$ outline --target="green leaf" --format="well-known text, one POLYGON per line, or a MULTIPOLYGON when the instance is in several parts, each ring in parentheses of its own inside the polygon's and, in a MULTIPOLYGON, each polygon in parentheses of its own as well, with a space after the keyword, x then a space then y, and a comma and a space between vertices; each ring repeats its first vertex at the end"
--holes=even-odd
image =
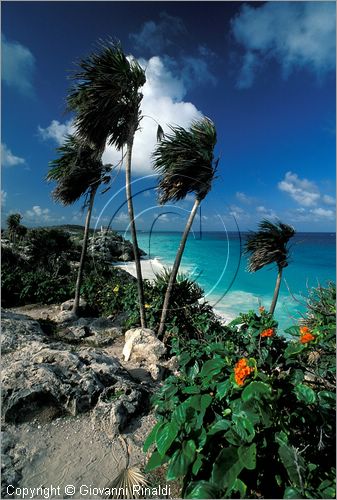
POLYGON ((238 449, 238 453, 239 459, 242 465, 246 468, 250 470, 251 470, 255 469, 256 465, 256 444, 254 443, 249 446, 240 446, 238 449))
POLYGON ((173 455, 170 461, 169 467, 167 473, 167 480, 169 481, 174 480, 186 474, 188 470, 189 465, 194 461, 196 450, 195 444, 193 440, 188 441, 183 443, 182 449, 177 450, 173 455))
POLYGON ((211 481, 215 484, 221 489, 225 489, 228 491, 230 491, 243 468, 243 466, 239 460, 238 457, 237 449, 233 447, 229 447, 222 450, 218 456, 213 466, 212 470, 211 481))
POLYGON ((305 465, 303 459, 297 452, 295 448, 290 446, 282 445, 279 449, 279 455, 283 464, 287 471, 290 481, 296 486, 300 486, 301 482, 299 472, 301 470, 305 470, 305 465))
POLYGON ((230 428, 231 423, 230 421, 223 419, 220 420, 216 422, 217 423, 212 424, 208 432, 208 436, 209 434, 210 436, 215 434, 218 432, 228 430, 229 426, 230 428))
POLYGON ((297 499, 301 498, 301 495, 299 491, 295 488, 291 487, 287 487, 285 490, 283 498, 286 499, 297 499))
POLYGON ((182 404, 180 404, 175 410, 172 415, 172 420, 174 420, 176 421, 178 425, 182 425, 185 423, 186 419, 186 404, 184 403, 182 404))
POLYGON ((313 404, 316 400, 316 395, 314 391, 308 385, 304 384, 297 384, 294 390, 298 400, 308 404, 313 404))
POLYGON ((199 481, 191 484, 188 489, 185 498, 192 499, 192 498, 201 499, 211 499, 219 497, 219 491, 214 484, 207 481, 199 481))
POLYGON ((158 451, 162 457, 164 456, 177 436, 179 428, 174 422, 171 422, 159 428, 156 434, 156 442, 158 451))
POLYGON ((227 394, 232 385, 230 379, 229 379, 224 382, 219 383, 216 387, 217 389, 217 395, 219 396, 220 400, 227 394))
POLYGON ((249 442, 251 442, 255 435, 254 425, 253 424, 246 416, 244 412, 241 412, 238 414, 233 415, 233 423, 235 424, 232 429, 235 433, 239 435, 242 440, 249 442))
POLYGON ((289 343, 289 344, 285 350, 284 353, 286 359, 292 356, 294 356, 302 352, 305 348, 305 344, 301 344, 300 342, 291 342, 293 343, 289 343))
POLYGON ((205 456, 200 453, 198 453, 195 461, 192 468, 192 472, 195 476, 198 473, 202 465, 202 462, 204 457, 205 456))
POLYGON ((185 394, 196 394, 200 393, 200 388, 197 386, 187 386, 181 391, 185 394))
POLYGON ((252 381, 249 385, 246 386, 241 395, 241 399, 246 402, 253 398, 256 399, 260 399, 261 396, 268 397, 270 397, 272 392, 271 387, 267 384, 263 382, 256 381, 252 381))
POLYGON ((165 425, 161 422, 157 422, 146 439, 144 444, 143 449, 144 453, 146 453, 151 445, 155 442, 156 434, 158 429, 163 425, 165 425))
POLYGON ((203 366, 199 375, 204 378, 205 377, 212 377, 217 374, 221 372, 221 371, 225 365, 225 361, 223 359, 219 358, 214 358, 206 361, 203 366))
POLYGON ((199 372, 199 365, 197 360, 196 360, 193 366, 190 367, 187 371, 187 375, 193 380, 195 377, 199 372))
POLYGON ((151 456, 145 468, 145 472, 149 472, 160 466, 166 462, 168 458, 167 456, 163 457, 156 451, 151 455, 151 456))
POLYGON ((285 331, 285 333, 287 333, 291 335, 294 335, 299 336, 299 326, 292 326, 288 328, 285 331))
POLYGON ((232 489, 234 492, 238 492, 240 494, 240 498, 245 498, 246 496, 247 485, 241 480, 238 477, 235 481, 233 486, 232 489))
POLYGON ((208 408, 212 401, 212 397, 208 394, 205 394, 201 396, 200 403, 200 408, 203 412, 204 411, 208 408))

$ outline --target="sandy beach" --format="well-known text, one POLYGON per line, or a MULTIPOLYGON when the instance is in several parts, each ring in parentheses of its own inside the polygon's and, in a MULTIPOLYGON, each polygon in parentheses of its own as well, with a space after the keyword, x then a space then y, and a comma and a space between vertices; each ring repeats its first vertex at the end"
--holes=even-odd
MULTIPOLYGON (((141 266, 143 279, 153 280, 155 277, 155 275, 163 271, 164 267, 162 263, 156 258, 152 259, 141 259, 141 266)), ((135 262, 130 262, 120 263, 113 264, 114 266, 124 270, 131 274, 132 276, 136 277, 136 269, 135 262)))

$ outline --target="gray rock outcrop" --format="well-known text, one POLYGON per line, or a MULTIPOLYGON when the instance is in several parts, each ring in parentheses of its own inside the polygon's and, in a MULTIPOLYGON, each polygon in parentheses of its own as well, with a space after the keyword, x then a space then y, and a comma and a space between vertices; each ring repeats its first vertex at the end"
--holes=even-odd
MULTIPOLYGON (((103 231, 96 234, 90 238, 89 237, 88 253, 95 257, 107 262, 126 261, 133 261, 134 259, 133 248, 131 242, 123 238, 123 237, 112 231, 103 231)), ((139 256, 147 255, 143 250, 139 249, 139 256)))
MULTIPOLYGON (((129 395, 132 394, 132 414, 136 412, 141 413, 143 409, 146 396, 144 389, 135 384, 131 377, 116 358, 109 357, 99 351, 85 347, 81 347, 72 352, 61 342, 46 342, 38 322, 32 320, 24 316, 11 313, 7 311, 3 313, 4 322, 2 331, 3 343, 11 357, 4 356, 2 374, 2 414, 5 422, 16 423, 27 422, 37 418, 42 421, 64 414, 76 415, 94 407, 102 394, 108 387, 112 394, 122 390, 119 396, 125 395, 125 401, 121 397, 118 404, 126 408, 125 415, 130 407, 129 395), (8 340, 13 334, 13 342, 8 340), (20 341, 22 336, 25 341, 20 341)), ((116 417, 114 421, 117 427, 121 426, 122 418, 116 417)), ((74 328, 80 329, 87 328, 79 326, 74 328)), ((116 410, 116 415, 121 412, 116 410)))

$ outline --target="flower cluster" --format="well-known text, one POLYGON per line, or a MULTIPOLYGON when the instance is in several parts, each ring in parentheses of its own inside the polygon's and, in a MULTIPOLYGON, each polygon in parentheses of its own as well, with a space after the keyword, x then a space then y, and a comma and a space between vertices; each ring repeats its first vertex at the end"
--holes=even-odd
POLYGON ((300 342, 303 344, 307 343, 313 340, 315 340, 315 336, 311 333, 308 327, 304 326, 302 327, 300 327, 300 342))
POLYGON ((264 313, 265 311, 265 307, 264 306, 260 306, 259 309, 260 314, 264 313))
POLYGON ((241 358, 236 364, 234 368, 234 375, 236 383, 241 386, 244 384, 245 380, 254 370, 254 368, 249 366, 246 358, 241 358))
POLYGON ((261 332, 260 336, 263 337, 271 337, 274 333, 274 329, 272 328, 268 328, 261 332))

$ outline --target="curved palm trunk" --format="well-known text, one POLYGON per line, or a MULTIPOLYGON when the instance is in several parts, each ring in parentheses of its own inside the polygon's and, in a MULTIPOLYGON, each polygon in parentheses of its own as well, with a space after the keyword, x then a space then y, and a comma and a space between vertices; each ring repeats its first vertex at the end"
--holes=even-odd
POLYGON ((158 332, 158 338, 162 338, 164 331, 165 323, 168 311, 168 308, 173 288, 178 272, 181 261, 185 247, 188 235, 198 208, 200 204, 200 200, 196 199, 186 224, 184 232, 182 236, 175 260, 170 277, 164 300, 161 318, 159 327, 158 332))
POLYGON ((140 262, 139 249, 137 239, 136 229, 135 225, 133 204, 132 200, 131 185, 131 163, 133 143, 133 135, 127 142, 126 169, 126 191, 128 210, 130 222, 130 226, 135 263, 137 279, 137 284, 139 304, 140 318, 142 328, 146 328, 145 310, 144 303, 144 293, 142 275, 140 262))
POLYGON ((83 241, 80 261, 79 265, 77 278, 75 290, 75 297, 73 306, 72 311, 74 314, 78 314, 79 309, 80 293, 80 288, 82 283, 84 264, 86 256, 87 250, 89 231, 90 223, 92 212, 95 195, 98 188, 98 186, 96 186, 91 189, 90 193, 89 204, 85 224, 83 241))
POLYGON ((283 268, 279 267, 278 268, 278 273, 272 301, 270 309, 270 314, 274 314, 275 309, 278 298, 280 287, 282 276, 283 268))

